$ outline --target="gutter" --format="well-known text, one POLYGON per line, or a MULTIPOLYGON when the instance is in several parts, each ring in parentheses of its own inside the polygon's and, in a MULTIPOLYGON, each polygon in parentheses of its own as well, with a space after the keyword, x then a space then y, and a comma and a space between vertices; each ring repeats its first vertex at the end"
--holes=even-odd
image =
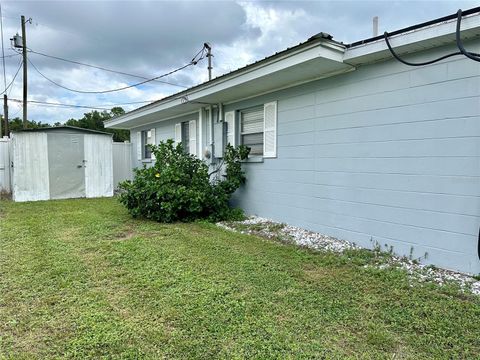
MULTIPOLYGON (((393 36, 398 35, 415 30, 430 26, 435 25, 439 23, 457 19, 457 13, 455 13, 450 15, 431 20, 423 23, 417 24, 404 28, 391 32, 389 32, 389 36, 393 36)), ((350 44, 346 44, 347 49, 350 48, 366 44, 380 40, 384 40, 384 35, 380 35, 374 37, 355 42, 350 44)), ((470 15, 480 12, 480 7, 476 7, 462 12, 464 17, 470 15)))

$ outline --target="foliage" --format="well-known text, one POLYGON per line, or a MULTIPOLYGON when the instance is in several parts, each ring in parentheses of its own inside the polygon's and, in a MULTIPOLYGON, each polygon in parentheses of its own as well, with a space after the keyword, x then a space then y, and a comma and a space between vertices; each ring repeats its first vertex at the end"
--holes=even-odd
MULTIPOLYGON (((135 170, 135 176, 133 181, 126 181, 120 184, 120 200, 134 217, 143 217, 162 222, 191 221, 199 219, 206 219, 214 221, 228 219, 232 213, 229 204, 230 197, 239 186, 245 182, 245 175, 241 167, 241 161, 247 157, 249 151, 244 145, 237 148, 227 147, 224 160, 225 168, 225 174, 212 182, 207 163, 186 152, 180 143, 176 147, 171 139, 151 147, 156 160, 153 166, 135 170)), ((213 173, 222 172, 223 166, 219 166, 213 173)))
POLYGON ((365 266, 374 260, 370 251, 352 251, 344 255, 312 251, 218 228, 206 223, 164 224, 132 218, 118 202, 112 199, 103 198, 17 203, 0 200, 0 335, 0 359, 390 359, 480 359, 480 298, 445 287, 412 281, 406 272, 396 269, 381 269, 365 266))
POLYGON ((96 110, 94 110, 88 113, 85 113, 83 117, 79 119, 71 119, 65 122, 65 125, 78 127, 88 129, 102 131, 114 134, 113 135, 113 140, 118 142, 122 142, 130 139, 129 130, 113 129, 106 129, 104 126, 104 122, 112 118, 112 117, 121 115, 125 113, 124 109, 120 107, 113 107, 110 112, 104 111, 100 112, 96 110))
MULTIPOLYGON (((19 131, 23 129, 23 121, 20 117, 16 117, 12 119, 9 119, 9 131, 19 131)), ((27 120, 27 128, 32 129, 51 127, 51 125, 47 123, 37 122, 33 120, 27 120)), ((2 129, 3 131, 3 127, 2 125, 2 129)))
MULTIPOLYGON (((112 117, 121 115, 125 113, 124 109, 120 107, 113 107, 110 112, 106 111, 100 112, 95 110, 88 113, 85 113, 83 117, 79 119, 69 119, 63 124, 60 122, 55 122, 54 126, 64 126, 62 125, 73 126, 88 129, 102 131, 112 133, 114 141, 122 142, 130 139, 130 135, 128 130, 114 129, 106 129, 104 126, 104 121, 111 119, 112 117)), ((9 120, 9 131, 19 131, 23 129, 23 122, 21 118, 17 117, 9 120)), ((51 125, 47 123, 37 122, 33 120, 27 120, 27 129, 36 129, 40 128, 51 127, 51 125)))

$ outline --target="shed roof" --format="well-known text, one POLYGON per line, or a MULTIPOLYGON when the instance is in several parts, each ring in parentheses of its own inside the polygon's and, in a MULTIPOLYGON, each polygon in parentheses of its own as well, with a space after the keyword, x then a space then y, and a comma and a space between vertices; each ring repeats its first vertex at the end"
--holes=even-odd
POLYGON ((77 133, 80 133, 95 134, 113 136, 113 134, 111 133, 96 130, 88 129, 77 127, 64 125, 64 126, 47 127, 43 128, 28 129, 23 129, 16 131, 12 132, 14 133, 25 132, 54 132, 63 130, 64 133, 66 131, 65 130, 77 133))

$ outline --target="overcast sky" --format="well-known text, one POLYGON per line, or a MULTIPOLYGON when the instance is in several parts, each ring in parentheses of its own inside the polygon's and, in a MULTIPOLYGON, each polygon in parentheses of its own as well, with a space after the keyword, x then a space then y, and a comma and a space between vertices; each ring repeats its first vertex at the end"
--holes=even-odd
MULTIPOLYGON (((372 17, 379 16, 379 33, 393 30, 454 13, 460 8, 464 10, 479 5, 474 1, 300 1, 102 1, 2 1, 5 56, 14 55, 5 59, 8 85, 18 68, 20 59, 11 48, 10 39, 16 32, 20 32, 20 14, 33 21, 26 23, 27 47, 34 51, 152 78, 188 63, 202 47, 204 42, 209 42, 213 49, 213 75, 217 76, 294 45, 321 31, 329 33, 338 41, 349 43, 372 36, 372 17)), ((29 100, 97 106, 147 100, 155 100, 207 80, 207 63, 204 59, 194 67, 190 67, 164 79, 179 86, 174 86, 156 82, 123 91, 101 95, 73 93, 56 86, 43 78, 29 65, 29 100)), ((142 80, 53 59, 29 52, 29 58, 42 73, 60 84, 73 89, 98 91, 126 86, 142 80)), ((29 104, 29 119, 52 123, 80 117, 88 109, 69 109, 38 106, 29 104)), ((20 71, 9 93, 9 98, 22 99, 22 71, 20 71)), ((10 102, 10 117, 22 115, 20 104, 10 102)), ((4 89, 3 70, 0 74, 0 88, 4 89)), ((140 105, 122 106, 129 111, 140 105)))

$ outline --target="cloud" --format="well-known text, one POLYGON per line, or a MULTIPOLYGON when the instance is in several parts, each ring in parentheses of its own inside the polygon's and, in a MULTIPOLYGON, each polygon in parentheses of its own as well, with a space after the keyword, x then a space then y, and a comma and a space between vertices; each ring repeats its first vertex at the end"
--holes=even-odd
MULTIPOLYGON (((27 40, 29 48, 52 55, 149 77, 162 74, 189 62, 206 41, 213 45, 214 76, 231 71, 306 40, 320 31, 331 33, 337 41, 351 42, 372 36, 372 16, 380 16, 380 30, 393 30, 456 12, 458 7, 468 8, 476 5, 471 0, 414 2, 404 1, 280 1, 272 2, 196 1, 28 1, 3 2, 4 22, 4 41, 7 46, 6 54, 15 54, 9 47, 9 38, 20 30, 20 14, 32 19, 32 24, 27 24, 27 40)), ((102 105, 160 98, 183 89, 156 82, 120 92, 101 95, 77 94, 57 87, 43 78, 30 65, 29 70, 29 99, 85 105, 102 105)), ((52 59, 30 53, 29 58, 46 76, 68 87, 86 90, 101 90, 124 86, 142 80, 52 59)), ((29 108, 29 118, 46 122, 62 122, 72 117, 79 117, 88 110, 39 107, 32 104, 29 108)), ((206 60, 171 76, 164 80, 186 86, 191 86, 208 80, 206 60)), ((17 68, 19 57, 6 58, 7 80, 10 80, 17 68)), ((21 71, 9 96, 18 99, 22 96, 21 71)), ((19 106, 12 103, 12 116, 19 106)), ((125 109, 132 110, 136 105, 125 105, 125 109)))

